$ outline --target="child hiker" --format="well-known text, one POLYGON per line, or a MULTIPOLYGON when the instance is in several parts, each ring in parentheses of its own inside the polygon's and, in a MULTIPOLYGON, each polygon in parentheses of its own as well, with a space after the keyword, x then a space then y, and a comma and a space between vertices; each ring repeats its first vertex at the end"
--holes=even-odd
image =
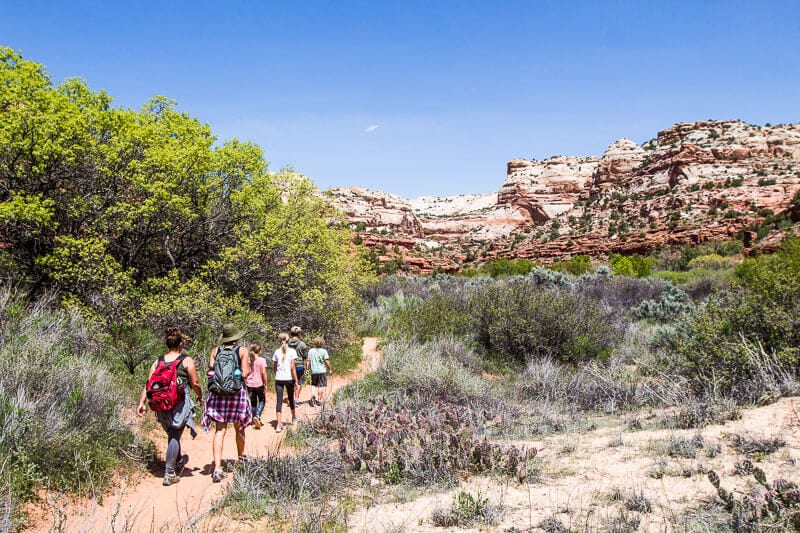
POLYGON ((253 424, 256 430, 262 427, 261 415, 265 404, 265 389, 268 378, 266 369, 267 363, 266 359, 261 354, 262 348, 259 343, 254 343, 250 345, 250 359, 251 373, 246 379, 246 384, 249 394, 251 406, 253 413, 253 424))
POLYGON ((309 403, 312 406, 320 406, 326 401, 327 376, 331 371, 328 352, 324 347, 325 341, 320 335, 313 340, 314 347, 308 351, 308 358, 311 369, 311 376, 312 394, 309 403))

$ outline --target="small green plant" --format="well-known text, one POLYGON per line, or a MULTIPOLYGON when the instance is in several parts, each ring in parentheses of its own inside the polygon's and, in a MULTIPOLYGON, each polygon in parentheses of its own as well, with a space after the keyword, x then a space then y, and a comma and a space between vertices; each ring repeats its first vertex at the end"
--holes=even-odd
POLYGON ((433 523, 440 527, 468 527, 477 522, 489 525, 496 523, 502 512, 502 506, 493 504, 479 492, 475 495, 465 491, 460 491, 455 496, 450 509, 438 509, 433 512, 432 519, 433 523))

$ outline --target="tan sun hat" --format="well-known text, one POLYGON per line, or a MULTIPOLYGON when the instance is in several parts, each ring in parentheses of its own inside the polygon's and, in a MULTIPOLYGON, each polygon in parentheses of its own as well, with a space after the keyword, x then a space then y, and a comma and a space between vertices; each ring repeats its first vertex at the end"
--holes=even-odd
POLYGON ((239 330, 234 323, 226 323, 223 327, 222 335, 218 338, 218 344, 224 344, 241 339, 245 334, 245 332, 239 330))

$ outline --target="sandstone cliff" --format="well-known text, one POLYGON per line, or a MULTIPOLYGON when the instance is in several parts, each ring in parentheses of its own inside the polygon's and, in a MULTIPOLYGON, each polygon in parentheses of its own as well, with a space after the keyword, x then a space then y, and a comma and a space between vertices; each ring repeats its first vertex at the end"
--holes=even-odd
POLYGON ((777 230, 757 243, 755 230, 767 217, 794 220, 800 213, 795 197, 800 189, 800 124, 759 127, 739 121, 678 123, 640 146, 625 138, 612 143, 601 157, 556 156, 540 161, 513 158, 507 165, 507 176, 496 194, 407 199, 381 192, 358 188, 332 190, 333 199, 367 246, 378 252, 381 262, 392 262, 409 271, 429 272, 435 269, 454 271, 462 266, 500 257, 536 259, 545 262, 562 259, 578 253, 604 257, 613 252, 646 253, 657 246, 742 237, 746 246, 774 246, 781 238, 777 230))

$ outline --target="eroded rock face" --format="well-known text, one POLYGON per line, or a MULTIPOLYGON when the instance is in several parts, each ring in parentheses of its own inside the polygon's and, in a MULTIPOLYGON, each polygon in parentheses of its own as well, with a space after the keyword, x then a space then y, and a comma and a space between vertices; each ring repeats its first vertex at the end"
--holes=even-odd
POLYGON ((608 188, 618 185, 623 185, 622 181, 632 175, 633 171, 641 165, 647 159, 647 152, 634 142, 625 137, 611 144, 601 158, 597 169, 593 177, 593 186, 601 189, 608 188))
MULTIPOLYGON (((758 127, 738 121, 677 123, 641 146, 626 138, 613 142, 601 157, 556 156, 541 161, 513 159, 507 163, 507 176, 495 195, 466 195, 438 198, 424 197, 408 200, 382 192, 358 188, 332 190, 334 203, 341 208, 369 247, 380 250, 385 261, 401 259, 407 270, 425 273, 438 268, 449 272, 465 265, 501 257, 553 261, 581 253, 603 257, 615 252, 646 253, 657 245, 696 243, 717 239, 730 239, 748 225, 757 224, 770 212, 793 219, 800 210, 800 201, 792 203, 800 188, 800 124, 758 127)), ((770 234, 770 246, 780 238, 770 234)))

